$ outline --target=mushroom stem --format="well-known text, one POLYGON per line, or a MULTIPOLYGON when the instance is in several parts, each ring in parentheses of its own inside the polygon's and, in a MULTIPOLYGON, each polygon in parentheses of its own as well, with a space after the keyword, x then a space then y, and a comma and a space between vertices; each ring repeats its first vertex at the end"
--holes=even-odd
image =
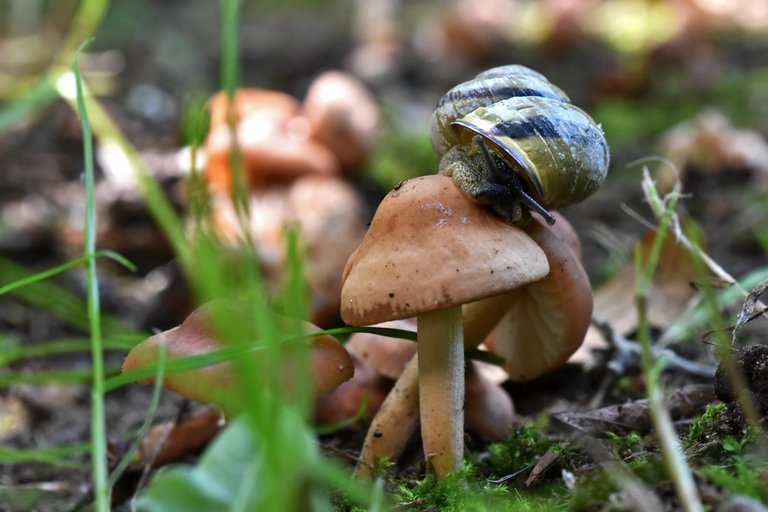
MULTIPOLYGON (((419 423, 419 399, 418 356, 415 354, 398 377, 392 389, 378 410, 371 424, 361 451, 360 460, 355 470, 358 477, 365 479, 370 478, 373 465, 379 459, 387 457, 394 461, 400 456, 419 423)), ((503 301, 497 308, 494 301, 486 304, 474 303, 463 306, 463 321, 464 347, 473 348, 482 342, 506 311, 503 301)), ((493 301, 493 297, 480 302, 493 301)))
POLYGON ((460 305, 422 314, 417 317, 418 333, 419 382, 420 410, 422 440, 426 459, 432 464, 437 479, 442 479, 451 471, 460 469, 463 455, 464 373, 464 354, 462 316, 460 305))
POLYGON ((356 469, 356 475, 361 478, 370 478, 375 461, 383 457, 397 457, 402 451, 418 425, 419 417, 417 413, 419 405, 418 381, 419 375, 418 355, 414 355, 406 366, 374 418, 368 431, 356 469))

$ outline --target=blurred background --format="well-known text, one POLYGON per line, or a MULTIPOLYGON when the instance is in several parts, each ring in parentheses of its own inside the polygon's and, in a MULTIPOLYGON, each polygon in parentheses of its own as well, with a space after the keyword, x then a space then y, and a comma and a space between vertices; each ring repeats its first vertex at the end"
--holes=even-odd
MULTIPOLYGON (((404 178, 436 171, 427 136, 431 110, 444 91, 488 67, 519 62, 543 73, 602 124, 612 148, 612 170, 607 187, 594 200, 612 204, 607 210, 617 212, 613 186, 637 192, 639 169, 626 166, 638 158, 660 156, 710 169, 723 165, 761 173, 768 164, 751 154, 761 149, 743 149, 741 155, 714 155, 712 145, 669 141, 672 129, 686 122, 691 130, 727 137, 727 128, 755 133, 754 147, 764 145, 768 119, 768 4, 755 0, 569 0, 345 1, 286 1, 242 2, 239 40, 242 86, 276 89, 302 99, 313 79, 326 70, 344 70, 364 81, 383 113, 380 134, 359 180, 385 190, 404 178)), ((33 107, 20 108, 64 49, 94 30, 95 40, 82 61, 88 81, 134 144, 142 151, 165 151, 185 145, 184 118, 190 105, 199 105, 219 89, 221 52, 218 3, 200 0, 180 1, 118 0, 107 2, 4 0, 0 16, 0 99, 4 102, 0 148, 3 171, 0 199, 4 205, 23 199, 33 186, 37 190, 80 173, 77 122, 61 100, 37 97, 33 107), (90 4, 92 15, 77 18, 82 26, 73 26, 78 9, 90 4)), ((18 244, 7 242, 13 221, 4 218, 3 246, 18 244)), ((722 146, 739 145, 730 139, 722 146)))

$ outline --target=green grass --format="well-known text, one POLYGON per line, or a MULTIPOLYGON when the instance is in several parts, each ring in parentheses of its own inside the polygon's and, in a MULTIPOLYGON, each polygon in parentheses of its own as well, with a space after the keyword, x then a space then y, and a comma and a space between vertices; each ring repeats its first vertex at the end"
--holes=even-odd
POLYGON ((22 450, 0 446, 0 464, 9 464, 25 462, 34 462, 63 467, 82 469, 85 465, 80 462, 76 462, 72 460, 73 456, 88 454, 91 449, 90 443, 78 443, 80 444, 22 450))
POLYGON ((89 38, 76 49, 73 61, 73 69, 76 82, 78 112, 80 117, 83 139, 83 150, 85 165, 84 177, 86 205, 85 209, 84 264, 86 269, 87 307, 91 345, 92 378, 91 385, 91 458, 94 501, 97 512, 107 512, 109 508, 109 489, 108 482, 106 416, 104 404, 105 386, 105 378, 98 278, 96 266, 96 222, 94 160, 90 125, 84 95, 78 59, 82 51, 92 42, 89 38))

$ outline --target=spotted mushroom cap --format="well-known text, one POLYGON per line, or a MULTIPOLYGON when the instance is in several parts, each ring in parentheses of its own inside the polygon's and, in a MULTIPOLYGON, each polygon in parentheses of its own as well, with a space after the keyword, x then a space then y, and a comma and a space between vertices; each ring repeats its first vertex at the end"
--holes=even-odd
POLYGON ((463 304, 505 292, 543 278, 550 272, 546 257, 540 247, 523 230, 506 224, 490 211, 474 203, 458 190, 448 176, 430 175, 410 180, 399 185, 387 195, 381 203, 361 244, 348 260, 343 277, 341 316, 350 325, 366 325, 415 316, 427 312, 463 304))

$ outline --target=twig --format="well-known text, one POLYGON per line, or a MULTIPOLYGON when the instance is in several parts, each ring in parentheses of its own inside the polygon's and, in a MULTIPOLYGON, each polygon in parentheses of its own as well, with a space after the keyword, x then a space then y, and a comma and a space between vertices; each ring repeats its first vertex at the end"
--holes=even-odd
POLYGON ((635 250, 635 265, 638 276, 635 288, 635 299, 638 315, 638 339, 641 350, 641 362, 646 381, 647 395, 650 407, 651 419, 658 436, 664 464, 672 481, 682 509, 687 512, 701 512, 703 508, 690 468, 680 449, 678 438, 673 426, 669 412, 664 405, 662 389, 658 379, 659 374, 663 367, 656 359, 651 349, 650 328, 648 317, 648 291, 653 274, 657 267, 663 242, 676 217, 675 209, 679 196, 679 181, 676 185, 675 191, 667 197, 669 201, 661 201, 658 196, 652 197, 651 189, 655 194, 656 190, 647 169, 644 169, 643 190, 650 202, 661 211, 655 210, 659 223, 647 261, 643 263, 640 251, 635 250))
MULTIPOLYGON (((609 369, 619 375, 625 375, 629 366, 639 366, 639 362, 641 351, 640 347, 616 331, 607 323, 593 318, 592 323, 600 332, 604 339, 613 347, 615 354, 607 364, 609 369)), ((713 379, 716 369, 713 365, 687 360, 668 348, 653 346, 651 352, 655 359, 664 361, 664 370, 679 371, 703 379, 713 379)))
MULTIPOLYGON (((726 287, 733 286, 739 289, 744 299, 748 298, 749 292, 742 287, 739 282, 686 236, 682 229, 678 214, 670 211, 669 227, 670 231, 675 237, 676 242, 683 246, 690 252, 695 253, 708 270, 726 287)), ((661 219, 667 211, 667 202, 680 197, 680 181, 676 182, 673 190, 662 199, 659 194, 647 168, 645 168, 643 174, 642 188, 646 201, 657 220, 661 219)), ((761 310, 765 310, 768 306, 760 300, 755 303, 761 310)), ((768 313, 764 312, 763 316, 768 318, 768 313)))

